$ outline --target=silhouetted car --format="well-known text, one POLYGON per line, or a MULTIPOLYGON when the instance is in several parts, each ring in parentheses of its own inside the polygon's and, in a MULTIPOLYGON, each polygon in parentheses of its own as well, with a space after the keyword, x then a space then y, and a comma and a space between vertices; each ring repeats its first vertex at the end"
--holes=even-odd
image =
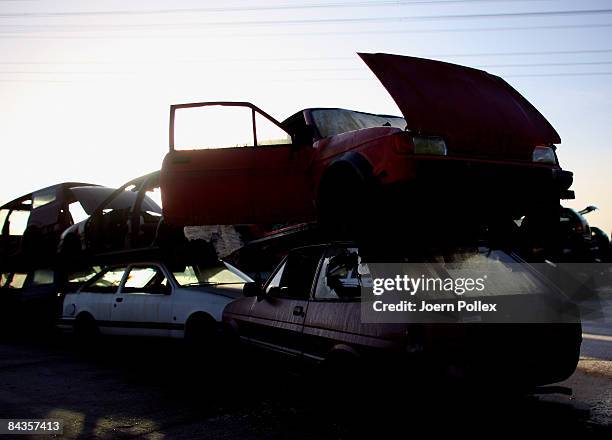
POLYGON ((23 250, 31 256, 35 256, 41 252, 54 254, 60 236, 65 229, 91 215, 95 209, 114 189, 86 183, 61 183, 34 192, 14 200, 0 207, 0 226, 1 230, 0 245, 0 258, 19 255, 23 250))
POLYGON ((0 308, 2 316, 0 325, 8 331, 14 332, 18 329, 27 331, 53 328, 61 314, 62 297, 64 293, 77 290, 82 284, 97 273, 101 269, 96 267, 90 267, 80 271, 67 273, 50 267, 45 267, 32 270, 15 270, 0 272, 0 308))
POLYGON ((89 218, 70 227, 63 231, 57 249, 60 255, 68 257, 78 256, 85 252, 92 254, 151 246, 163 227, 161 207, 149 196, 154 197, 159 186, 159 172, 154 172, 129 181, 117 189, 106 193, 89 218))
MULTIPOLYGON (((479 381, 492 380, 491 386, 505 382, 527 387, 560 381, 570 376, 577 365, 581 340, 581 327, 576 311, 561 293, 528 267, 521 270, 521 288, 514 282, 494 283, 482 298, 515 299, 521 294, 526 307, 518 308, 517 322, 528 315, 538 316, 538 303, 543 297, 562 304, 571 319, 552 323, 489 323, 485 313, 470 315, 470 321, 450 321, 426 323, 389 323, 363 320, 361 288, 373 285, 367 256, 356 245, 337 243, 299 248, 291 251, 262 286, 251 283, 244 285, 244 296, 229 304, 224 310, 223 319, 228 332, 235 334, 245 343, 288 358, 335 366, 339 370, 329 373, 339 375, 356 369, 359 364, 389 375, 395 366, 408 377, 411 368, 427 373, 453 374, 479 381)), ((502 277, 516 269, 521 259, 502 251, 476 249, 437 254, 433 261, 444 261, 451 265, 471 255, 498 269, 502 277)))
MULTIPOLYGON (((559 136, 546 119, 522 96, 502 79, 483 71, 438 61, 386 54, 359 54, 397 103, 404 117, 366 113, 338 108, 312 108, 301 111, 281 123, 251 103, 241 102, 209 102, 173 105, 170 112, 170 150, 164 160, 161 172, 161 185, 165 221, 175 225, 226 224, 284 224, 315 220, 356 219, 369 214, 374 208, 389 209, 381 201, 392 200, 394 212, 418 210, 425 213, 431 208, 451 212, 454 207, 466 206, 466 199, 476 200, 475 205, 494 204, 496 209, 481 209, 489 213, 505 212, 516 217, 530 210, 556 209, 560 198, 573 198, 571 172, 562 170, 558 163, 555 144, 560 142, 559 136)), ((399 216, 386 216, 390 221, 399 216)))

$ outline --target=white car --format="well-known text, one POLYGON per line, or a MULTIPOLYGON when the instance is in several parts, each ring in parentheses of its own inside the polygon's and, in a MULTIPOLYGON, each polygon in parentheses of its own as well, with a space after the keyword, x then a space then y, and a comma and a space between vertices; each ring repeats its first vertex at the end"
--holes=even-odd
POLYGON ((248 276, 229 264, 221 261, 213 265, 187 265, 172 268, 162 262, 154 261, 111 266, 103 270, 88 281, 75 293, 66 294, 63 302, 61 328, 74 331, 76 335, 85 339, 100 334, 181 338, 200 340, 210 338, 218 330, 224 308, 228 303, 241 296, 244 283, 252 281, 248 276))

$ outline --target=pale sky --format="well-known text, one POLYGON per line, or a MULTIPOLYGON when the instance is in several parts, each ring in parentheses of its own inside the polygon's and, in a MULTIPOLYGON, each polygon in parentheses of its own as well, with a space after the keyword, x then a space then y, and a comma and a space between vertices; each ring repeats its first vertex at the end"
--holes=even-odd
POLYGON ((482 68, 505 78, 547 117, 563 138, 557 153, 564 168, 574 171, 577 200, 566 204, 578 208, 592 204, 601 208, 587 219, 610 234, 612 227, 611 169, 612 147, 608 138, 612 117, 612 1, 608 0, 389 0, 230 0, 223 2, 178 0, 134 1, 0 0, 0 141, 1 149, 0 204, 28 192, 62 181, 83 181, 114 186, 159 167, 168 147, 168 110, 172 103, 218 100, 251 101, 280 120, 303 108, 321 106, 342 107, 365 111, 400 114, 392 100, 355 52, 383 52, 426 57, 482 68))

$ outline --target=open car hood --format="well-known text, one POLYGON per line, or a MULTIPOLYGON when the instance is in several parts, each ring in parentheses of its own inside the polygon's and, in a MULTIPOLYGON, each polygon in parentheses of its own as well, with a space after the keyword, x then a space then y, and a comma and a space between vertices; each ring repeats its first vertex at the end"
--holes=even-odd
POLYGON ((397 104, 407 122, 407 129, 421 134, 443 136, 451 150, 461 151, 509 153, 518 149, 523 153, 537 145, 548 145, 560 142, 560 137, 543 115, 510 85, 502 79, 484 71, 448 63, 413 57, 385 54, 369 54, 358 54, 378 78, 397 104))

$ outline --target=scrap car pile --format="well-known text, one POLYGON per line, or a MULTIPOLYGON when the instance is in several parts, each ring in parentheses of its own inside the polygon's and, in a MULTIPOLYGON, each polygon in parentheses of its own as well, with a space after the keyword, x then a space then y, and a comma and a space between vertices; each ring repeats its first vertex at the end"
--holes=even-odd
MULTIPOLYGON (((401 358, 409 366, 428 364, 430 372, 458 372, 466 376, 509 373, 524 386, 552 383, 570 376, 577 364, 580 342, 580 324, 524 325, 510 331, 504 325, 485 329, 477 324, 451 326, 362 323, 358 296, 362 284, 357 265, 369 258, 447 259, 459 254, 482 254, 483 245, 509 261, 560 261, 568 256, 560 200, 573 198, 571 172, 560 168, 556 146, 561 138, 538 110, 501 78, 479 70, 430 60, 386 54, 359 54, 397 104, 403 116, 380 115, 337 108, 308 108, 280 122, 248 102, 210 102, 173 105, 170 112, 170 147, 160 171, 135 179, 116 189, 82 183, 62 183, 16 199, 0 208, 2 309, 6 317, 35 324, 56 322, 89 342, 101 333, 182 338, 200 345, 214 340, 241 341, 300 360, 340 367, 355 359, 401 358), (482 351, 494 339, 498 350, 482 351)), ((588 248, 588 236, 579 242, 588 248)))

